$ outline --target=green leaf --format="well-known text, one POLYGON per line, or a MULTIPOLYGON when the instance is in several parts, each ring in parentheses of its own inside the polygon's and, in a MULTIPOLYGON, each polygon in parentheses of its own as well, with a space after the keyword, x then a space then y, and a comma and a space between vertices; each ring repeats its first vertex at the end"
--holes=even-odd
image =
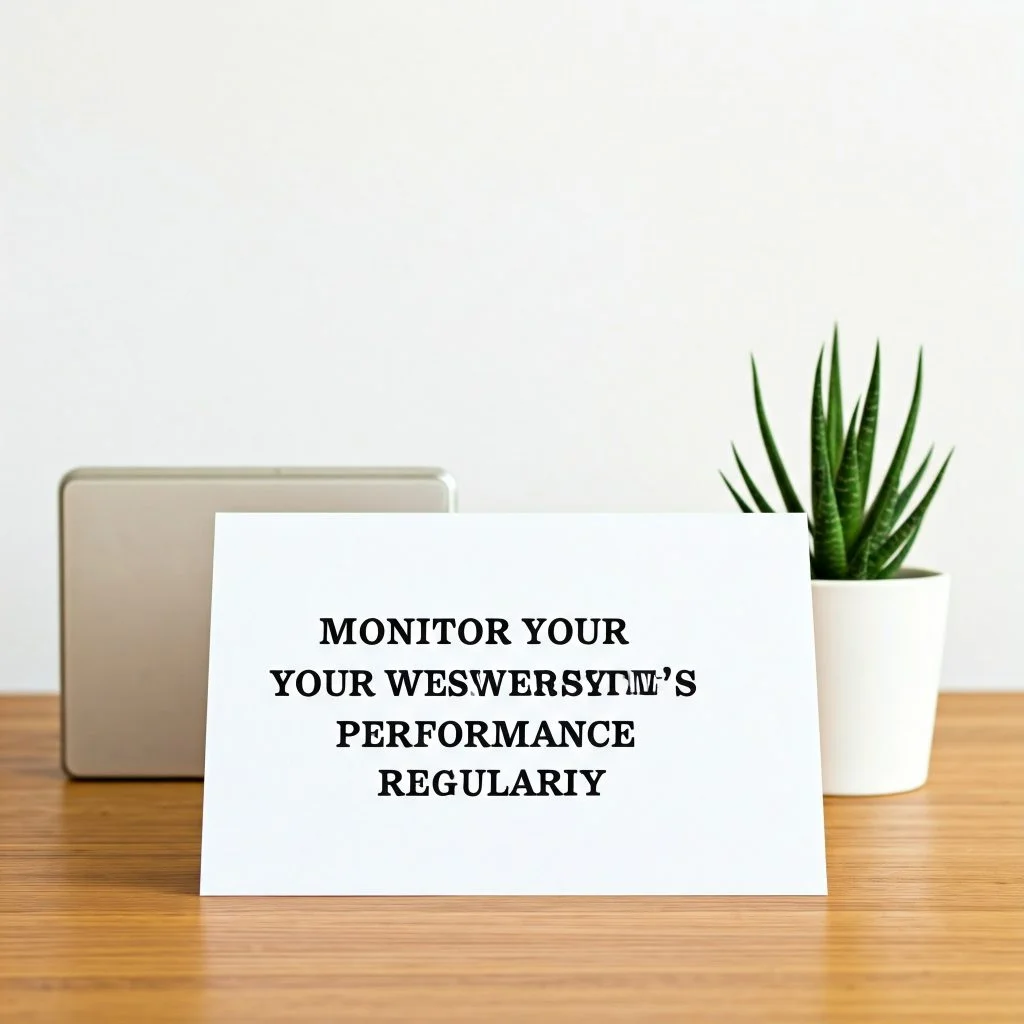
POLYGON ((878 418, 880 397, 880 344, 876 342, 875 355, 857 438, 858 460, 862 509, 866 506, 871 473, 878 418))
POLYGON ((738 468, 752 498, 759 511, 763 513, 770 513, 774 511, 770 505, 765 499, 750 476, 745 467, 734 444, 733 443, 732 449, 738 468))
POLYGON ((906 508, 926 470, 934 450, 934 445, 929 450, 920 466, 911 479, 898 496, 892 522, 898 522, 906 508))
POLYGON ((888 536, 893 522, 895 505, 899 495, 899 482, 911 443, 920 404, 922 381, 923 353, 919 354, 913 399, 895 453, 876 497, 865 517, 851 560, 858 567, 862 560, 869 566, 875 561, 874 553, 888 536))
POLYGON ((854 558, 851 555, 846 578, 850 580, 856 580, 860 581, 867 580, 869 576, 868 572, 869 568, 866 556, 854 558))
POLYGON ((829 461, 827 430, 821 392, 823 351, 819 356, 816 370, 812 405, 811 434, 812 501, 815 525, 814 538, 815 561, 822 578, 841 579, 847 574, 847 559, 843 533, 829 461))
POLYGON ((928 490, 908 517, 878 549, 871 559, 871 572, 876 573, 882 572, 897 554, 902 554, 901 562, 909 552, 910 548, 907 542, 915 539, 928 508, 938 490, 953 453, 950 451, 928 490))
POLYGON ((745 513, 753 513, 753 509, 747 504, 723 473, 719 473, 730 492, 740 508, 745 513))
POLYGON ((847 551, 851 549, 860 531, 862 520, 862 502, 860 490, 860 480, 858 460, 857 425, 859 406, 858 401, 851 418, 836 476, 835 491, 838 509, 843 529, 844 546, 847 551))
POLYGON ((763 403, 755 360, 751 357, 755 403, 758 421, 762 438, 771 467, 787 511, 794 513, 803 513, 804 510, 796 494, 772 436, 763 403))
POLYGON ((843 445, 843 430, 844 426, 838 340, 838 326, 835 325, 832 343, 826 423, 828 442, 829 463, 834 477, 837 477, 843 445))
POLYGON ((909 553, 915 542, 920 525, 917 526, 893 559, 877 572, 875 578, 880 579, 890 579, 896 575, 909 553))

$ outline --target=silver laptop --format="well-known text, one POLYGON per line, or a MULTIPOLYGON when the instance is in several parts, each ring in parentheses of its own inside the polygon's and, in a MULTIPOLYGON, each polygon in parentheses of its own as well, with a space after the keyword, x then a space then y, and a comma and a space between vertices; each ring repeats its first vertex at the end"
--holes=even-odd
POLYGON ((198 778, 203 776, 214 516, 218 512, 454 512, 456 503, 455 484, 442 469, 77 469, 66 476, 60 486, 60 562, 62 759, 66 774, 81 778, 198 778))

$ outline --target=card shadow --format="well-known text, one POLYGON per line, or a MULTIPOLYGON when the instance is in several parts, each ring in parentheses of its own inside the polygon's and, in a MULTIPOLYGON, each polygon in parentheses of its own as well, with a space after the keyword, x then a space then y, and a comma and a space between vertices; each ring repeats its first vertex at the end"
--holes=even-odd
POLYGON ((60 849, 64 862, 60 867, 67 883, 77 888, 128 888, 168 894, 199 896, 202 807, 202 783, 198 781, 92 781, 69 779, 62 785, 59 811, 60 849))

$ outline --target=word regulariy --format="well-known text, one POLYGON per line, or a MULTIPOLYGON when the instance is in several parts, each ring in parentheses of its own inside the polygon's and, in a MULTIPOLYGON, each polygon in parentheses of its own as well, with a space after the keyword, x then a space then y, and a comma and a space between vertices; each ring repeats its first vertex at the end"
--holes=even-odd
POLYGON ((426 769, 397 770, 381 769, 379 796, 414 797, 418 796, 515 797, 555 797, 601 796, 599 786, 606 773, 606 769, 522 769, 511 773, 497 769, 443 769, 433 772, 426 769))

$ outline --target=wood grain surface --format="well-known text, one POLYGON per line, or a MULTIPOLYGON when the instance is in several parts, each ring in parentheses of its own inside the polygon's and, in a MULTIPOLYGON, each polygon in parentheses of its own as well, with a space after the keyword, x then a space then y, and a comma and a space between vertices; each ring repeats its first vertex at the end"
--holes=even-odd
POLYGON ((1024 699, 1024 695, 943 695, 930 782, 916 793, 883 798, 826 800, 830 897, 805 899, 573 898, 472 898, 198 899, 201 783, 68 782, 58 769, 58 703, 51 697, 0 697, 0 1018, 7 1020, 134 1022, 298 1020, 451 1021, 733 1021, 1024 1022, 1024 699))

